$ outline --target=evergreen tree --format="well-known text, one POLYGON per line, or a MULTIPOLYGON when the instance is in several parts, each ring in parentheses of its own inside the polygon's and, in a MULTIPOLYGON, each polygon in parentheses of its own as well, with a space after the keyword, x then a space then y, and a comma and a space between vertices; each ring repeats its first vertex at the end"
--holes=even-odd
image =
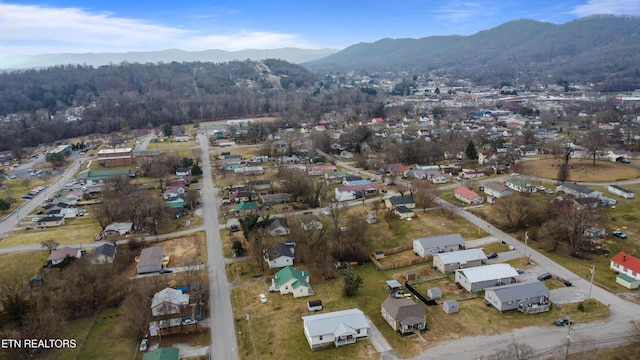
POLYGON ((478 159, 478 154, 474 144, 472 140, 470 140, 467 146, 465 151, 467 158, 471 160, 475 160, 478 159))

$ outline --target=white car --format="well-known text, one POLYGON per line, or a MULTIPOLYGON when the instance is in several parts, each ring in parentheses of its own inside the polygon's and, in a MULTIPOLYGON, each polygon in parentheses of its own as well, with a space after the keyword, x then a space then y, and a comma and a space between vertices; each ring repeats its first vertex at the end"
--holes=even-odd
POLYGON ((261 294, 260 293, 259 298, 262 304, 263 303, 267 303, 268 299, 267 301, 267 298, 265 294, 261 294))
POLYGON ((37 222, 40 220, 39 218, 35 217, 33 219, 32 217, 32 222, 36 223, 37 222))
POLYGON ((146 338, 142 340, 140 344, 140 348, 139 348, 141 352, 143 352, 147 350, 148 346, 148 338, 147 340, 146 338))
POLYGON ((183 326, 184 325, 188 325, 195 324, 197 323, 197 320, 191 318, 187 318, 182 321, 183 326))

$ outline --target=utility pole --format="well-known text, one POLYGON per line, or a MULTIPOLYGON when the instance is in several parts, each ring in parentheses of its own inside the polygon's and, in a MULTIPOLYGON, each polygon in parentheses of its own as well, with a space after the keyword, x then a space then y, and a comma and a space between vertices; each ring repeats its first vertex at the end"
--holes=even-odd
POLYGON ((568 326, 567 324, 568 329, 566 347, 564 360, 568 360, 570 343, 570 338, 571 322, 570 318, 567 317, 568 321, 568 326))
POLYGON ((590 284, 589 295, 588 299, 591 299, 591 295, 593 283, 594 276, 595 270, 595 265, 591 265, 590 270, 591 275, 590 284))
POLYGON ((527 254, 526 256, 527 251, 528 233, 528 231, 525 232, 524 250, 523 255, 523 259, 525 263, 525 266, 527 263, 527 254))

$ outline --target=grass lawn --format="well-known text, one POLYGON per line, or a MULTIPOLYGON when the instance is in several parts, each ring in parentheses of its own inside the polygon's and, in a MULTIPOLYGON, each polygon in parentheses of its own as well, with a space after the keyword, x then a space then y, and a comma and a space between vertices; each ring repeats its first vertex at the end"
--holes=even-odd
MULTIPOLYGON (((595 167, 592 160, 584 159, 574 159, 569 160, 570 169, 569 181, 576 182, 608 182, 633 179, 640 177, 640 169, 623 164, 606 161, 596 161, 595 167)), ((557 179, 558 168, 561 163, 561 159, 548 158, 546 159, 531 161, 525 161, 520 164, 522 168, 521 173, 534 175, 538 177, 553 179, 557 179)))
POLYGON ((28 252, 5 254, 0 255, 0 264, 2 264, 2 270, 8 274, 15 274, 18 276, 26 283, 31 276, 39 272, 49 256, 49 251, 44 251, 32 252, 28 252))
MULTIPOLYGON (((325 312, 354 308, 359 308, 370 318, 400 357, 414 356, 441 342, 472 335, 506 333, 525 326, 552 326, 552 321, 561 316, 569 316, 577 322, 595 321, 608 317, 608 307, 594 302, 585 302, 585 312, 578 310, 577 304, 564 304, 561 309, 553 308, 550 312, 526 316, 516 311, 499 314, 496 309, 485 306, 481 293, 474 300, 473 295, 457 289, 451 280, 441 274, 428 282, 422 283, 422 287, 442 286, 446 298, 469 299, 460 302, 460 313, 446 315, 440 306, 427 307, 427 323, 431 331, 412 337, 403 337, 394 332, 380 315, 380 305, 388 295, 384 287, 385 280, 392 279, 402 280, 406 269, 383 271, 378 270, 372 265, 360 266, 354 269, 363 277, 364 281, 358 295, 352 298, 346 298, 341 295, 342 283, 341 277, 326 281, 311 276, 311 284, 316 294, 312 297, 296 299, 276 293, 268 293, 266 289, 270 281, 270 275, 255 273, 255 266, 249 262, 233 264, 244 269, 247 275, 262 276, 235 288, 232 293, 232 303, 241 359, 272 359, 289 358, 322 359, 342 359, 357 357, 363 359, 378 359, 379 355, 367 340, 338 349, 332 347, 312 352, 303 334, 301 316, 311 315, 306 308, 306 302, 311 299, 322 299, 325 312), (268 303, 262 304, 257 297, 261 293, 267 294, 268 303)), ((414 268, 420 276, 429 277, 433 270, 427 265, 414 268)))
POLYGON ((88 335, 82 344, 82 336, 76 338, 79 345, 77 349, 78 359, 132 359, 138 344, 136 338, 129 335, 123 311, 118 308, 102 309, 88 335))
POLYGON ((8 236, 0 240, 0 248, 22 245, 35 244, 40 244, 42 241, 51 239, 56 241, 61 245, 71 244, 92 243, 96 235, 100 233, 101 229, 97 221, 90 216, 65 219, 65 225, 50 228, 26 230, 19 230, 11 232, 8 236))

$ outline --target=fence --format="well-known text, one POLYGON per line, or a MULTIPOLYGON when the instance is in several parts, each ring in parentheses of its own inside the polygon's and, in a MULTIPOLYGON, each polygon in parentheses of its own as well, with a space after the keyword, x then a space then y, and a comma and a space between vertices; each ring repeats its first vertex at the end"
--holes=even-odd
MULTIPOLYGON (((430 256, 426 257, 422 257, 409 260, 406 260, 394 263, 387 264, 383 264, 378 261, 375 256, 375 252, 369 255, 370 260, 374 263, 377 268, 381 270, 386 270, 400 268, 418 264, 426 262, 432 258, 430 256)), ((385 256, 395 254, 400 252, 412 250, 413 248, 413 244, 407 244, 405 245, 387 250, 384 251, 385 256)))

